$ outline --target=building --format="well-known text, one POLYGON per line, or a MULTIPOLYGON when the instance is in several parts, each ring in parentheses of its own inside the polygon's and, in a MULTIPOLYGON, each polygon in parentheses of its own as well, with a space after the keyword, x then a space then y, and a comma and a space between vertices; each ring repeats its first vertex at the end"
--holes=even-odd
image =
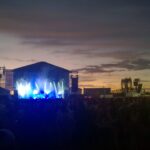
POLYGON ((8 90, 13 90, 14 89, 13 84, 13 71, 11 70, 9 70, 4 67, 0 67, 0 87, 4 88, 8 90))
POLYGON ((84 88, 84 95, 87 97, 98 98, 106 96, 111 94, 111 88, 84 88))
POLYGON ((5 88, 5 67, 0 67, 0 87, 5 88))
MULTIPOLYGON (((34 64, 33 64, 18 68, 14 69, 13 72, 14 87, 16 90, 20 90, 18 89, 18 85, 20 85, 20 88, 24 83, 24 87, 25 86, 29 88, 29 84, 33 90, 33 93, 37 93, 38 91, 39 97, 37 98, 41 98, 43 92, 47 94, 47 93, 51 93, 52 95, 49 97, 55 97, 57 98, 62 94, 61 98, 63 98, 68 95, 69 95, 69 75, 70 71, 66 69, 44 62, 39 62, 34 64), (52 94, 52 91, 56 92, 52 94)), ((30 90, 29 92, 31 92, 30 90)))
POLYGON ((70 93, 73 94, 79 94, 78 88, 79 90, 78 81, 79 79, 78 72, 71 72, 71 77, 70 75, 71 79, 71 89, 70 93))
POLYGON ((25 98, 63 98, 69 95, 70 90, 69 83, 69 75, 70 71, 66 69, 50 64, 46 62, 39 62, 37 63, 36 63, 18 68, 11 70, 5 70, 7 69, 1 67, 0 86, 6 89, 12 90, 17 90, 18 94, 20 97, 25 98))
POLYGON ((123 95, 127 97, 136 97, 141 96, 141 95, 143 92, 142 88, 143 84, 142 84, 140 79, 139 78, 135 78, 133 81, 131 78, 125 78, 121 80, 121 90, 123 95))

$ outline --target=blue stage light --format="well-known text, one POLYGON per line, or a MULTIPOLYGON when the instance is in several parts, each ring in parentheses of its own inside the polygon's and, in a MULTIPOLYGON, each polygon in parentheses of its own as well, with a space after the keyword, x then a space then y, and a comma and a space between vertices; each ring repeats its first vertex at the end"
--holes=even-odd
POLYGON ((63 81, 57 82, 57 83, 53 81, 53 82, 45 80, 46 81, 40 81, 39 83, 39 81, 32 84, 33 83, 23 80, 21 80, 16 82, 16 88, 18 92, 18 95, 20 99, 42 99, 59 98, 64 98, 64 85, 63 81))

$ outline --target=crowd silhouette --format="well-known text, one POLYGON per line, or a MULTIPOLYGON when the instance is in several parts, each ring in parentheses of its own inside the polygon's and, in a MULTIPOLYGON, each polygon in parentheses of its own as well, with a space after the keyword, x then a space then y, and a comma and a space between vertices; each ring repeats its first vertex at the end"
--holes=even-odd
POLYGON ((83 149, 104 150, 108 149, 115 150, 140 150, 149 149, 150 129, 150 98, 124 98, 102 99, 86 99, 80 96, 71 96, 66 99, 40 100, 20 100, 4 96, 1 96, 0 101, 0 149, 33 150, 31 149, 51 150, 49 149, 56 150, 74 150, 78 149, 85 150, 83 149))

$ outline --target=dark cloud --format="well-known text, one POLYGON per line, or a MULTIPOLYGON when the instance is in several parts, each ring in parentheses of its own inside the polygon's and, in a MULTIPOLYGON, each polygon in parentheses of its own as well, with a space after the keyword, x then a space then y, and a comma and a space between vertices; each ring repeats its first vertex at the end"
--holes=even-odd
MULTIPOLYGON (((87 73, 112 73, 117 71, 119 70, 114 69, 110 69, 108 70, 103 68, 103 67, 96 65, 92 65, 90 66, 86 66, 88 67, 80 68, 72 71, 75 71, 87 73)), ((122 71, 124 70, 120 70, 118 71, 122 71)))
MULTIPOLYGON (((74 55, 82 55, 88 57, 109 57, 122 60, 129 60, 134 58, 136 59, 146 56, 150 56, 150 42, 149 38, 150 32, 150 1, 146 0, 114 0, 116 1, 108 0, 62 0, 64 1, 56 0, 27 0, 23 1, 19 0, 0 0, 0 32, 12 34, 21 37, 23 44, 30 44, 38 46, 44 46, 48 47, 52 46, 61 47, 61 50, 54 51, 52 52, 61 54, 64 53, 74 55), (76 48, 81 46, 85 46, 85 49, 78 49, 76 48), (65 46, 71 46, 72 48, 68 50, 65 46)), ((106 70, 100 69, 99 71, 105 72, 106 70)))
POLYGON ((95 53, 93 57, 99 56, 104 57, 111 57, 116 59, 128 61, 133 60, 131 61, 136 60, 140 58, 146 57, 150 57, 150 52, 148 48, 146 49, 136 48, 138 49, 131 49, 133 48, 129 49, 131 48, 123 50, 122 49, 118 50, 106 51, 101 52, 98 54, 95 53))
POLYGON ((68 0, 62 1, 55 0, 47 1, 49 0, 40 1, 42 0, 30 1, 22 1, 18 0, 10 1, 0 1, 0 31, 8 32, 14 34, 21 35, 19 36, 26 37, 31 36, 27 42, 35 44, 40 44, 45 45, 51 44, 51 41, 53 38, 59 42, 69 44, 62 39, 67 38, 66 40, 72 38, 72 41, 75 41, 75 45, 79 41, 83 39, 87 40, 88 39, 100 42, 102 38, 108 40, 113 38, 124 39, 131 37, 137 39, 137 37, 142 37, 138 40, 139 42, 143 36, 144 38, 149 37, 150 28, 149 27, 150 23, 149 18, 150 11, 148 3, 146 6, 147 1, 137 2, 132 2, 121 1, 117 0, 112 2, 111 0, 107 1, 103 1, 93 0, 95 1, 83 0, 72 1, 68 0), (34 38, 38 38, 40 42, 35 42, 34 38))
POLYGON ((11 61, 24 62, 37 62, 37 60, 31 59, 25 59, 13 58, 2 56, 0 56, 0 59, 3 60, 11 61))
POLYGON ((150 60, 142 59, 136 59, 138 60, 133 60, 129 61, 127 60, 120 62, 116 64, 102 64, 101 67, 104 68, 121 68, 129 70, 138 71, 136 70, 141 70, 150 69, 150 60))
POLYGON ((113 49, 109 48, 102 48, 104 47, 100 48, 101 47, 97 48, 94 48, 94 46, 92 50, 92 48, 81 49, 83 48, 79 49, 67 49, 55 50, 54 53, 62 54, 67 52, 67 54, 74 55, 79 55, 87 57, 88 59, 91 58, 97 58, 95 59, 102 58, 113 58, 119 60, 126 60, 124 61, 128 60, 128 61, 132 60, 136 60, 140 58, 150 58, 150 52, 148 48, 146 49, 142 49, 137 47, 137 49, 133 48, 135 49, 130 48, 126 49, 127 48, 118 48, 118 50, 115 50, 112 48, 113 49))
POLYGON ((142 59, 136 59, 138 60, 128 61, 129 60, 122 61, 118 63, 112 64, 107 64, 97 65, 93 65, 78 69, 76 71, 88 73, 111 73, 115 72, 128 70, 131 71, 147 70, 149 70, 150 68, 150 60, 142 59))

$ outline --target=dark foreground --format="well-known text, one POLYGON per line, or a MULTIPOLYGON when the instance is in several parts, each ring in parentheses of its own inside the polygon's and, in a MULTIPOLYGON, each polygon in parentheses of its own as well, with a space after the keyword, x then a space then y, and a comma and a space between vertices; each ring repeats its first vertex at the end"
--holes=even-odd
POLYGON ((87 100, 80 97, 75 97, 75 96, 65 100, 32 101, 11 99, 6 97, 0 97, 0 150, 4 149, 29 150, 61 150, 82 150, 86 149, 97 150, 141 150, 150 149, 150 99, 148 98, 112 99, 87 100))

